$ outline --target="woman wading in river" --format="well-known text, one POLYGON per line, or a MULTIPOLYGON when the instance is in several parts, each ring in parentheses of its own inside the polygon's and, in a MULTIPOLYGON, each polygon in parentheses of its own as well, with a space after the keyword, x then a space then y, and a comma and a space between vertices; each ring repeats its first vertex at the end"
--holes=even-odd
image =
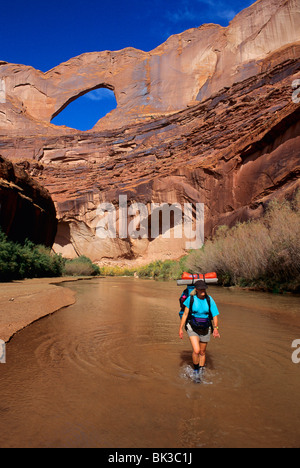
POLYGON ((184 313, 182 317, 179 332, 180 339, 183 339, 183 330, 185 327, 191 342, 193 350, 193 354, 194 376, 196 381, 200 381, 200 376, 203 372, 206 360, 206 349, 211 337, 211 330, 214 338, 220 338, 218 326, 218 320, 219 312, 215 302, 206 292, 207 286, 204 281, 199 280, 195 284, 196 292, 192 292, 191 294, 184 303, 185 309, 184 313))

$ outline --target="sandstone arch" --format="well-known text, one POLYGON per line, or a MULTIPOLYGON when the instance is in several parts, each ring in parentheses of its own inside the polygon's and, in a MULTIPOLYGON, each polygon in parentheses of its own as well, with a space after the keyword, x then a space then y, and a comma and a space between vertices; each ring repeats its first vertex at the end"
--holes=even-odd
POLYGON ((49 127, 52 118, 74 99, 87 91, 102 85, 113 87, 118 106, 109 118, 95 126, 96 131, 103 128, 119 128, 132 122, 177 112, 200 101, 204 101, 222 89, 264 72, 268 66, 274 67, 285 60, 298 58, 296 49, 290 45, 299 43, 299 27, 300 21, 299 0, 259 0, 236 16, 227 28, 212 24, 205 25, 170 37, 166 42, 150 52, 129 48, 117 51, 107 51, 87 53, 71 59, 44 73, 31 67, 0 62, 0 78, 5 80, 6 93, 8 97, 4 114, 0 114, 0 129, 8 133, 14 133, 16 128, 33 127, 38 127, 39 133, 49 133, 58 131, 49 127))
POLYGON ((50 120, 51 121, 56 117, 67 107, 73 102, 77 100, 79 98, 87 94, 92 91, 94 91, 100 89, 107 89, 113 92, 115 96, 115 90, 114 86, 104 83, 100 84, 92 87, 78 93, 74 94, 75 95, 71 97, 58 109, 57 109, 51 117, 50 120))
POLYGON ((185 246, 151 239, 106 240, 98 244, 95 235, 95 222, 98 203, 115 203, 121 191, 137 203, 203 203, 205 207, 205 236, 210 236, 218 225, 235 223, 260 216, 268 203, 275 197, 291 197, 299 186, 299 132, 300 106, 292 100, 292 83, 299 78, 300 43, 299 39, 300 17, 299 0, 257 0, 253 5, 237 15, 227 28, 216 25, 205 25, 171 37, 153 51, 145 52, 129 48, 119 51, 92 52, 75 57, 45 73, 25 66, 0 62, 0 80, 5 80, 6 102, 0 104, 1 154, 13 159, 39 160, 39 169, 34 169, 36 176, 52 193, 60 223, 64 223, 59 231, 59 251, 68 255, 81 253, 99 261, 131 258, 149 262, 155 259, 178 257, 185 253, 185 246), (51 118, 71 100, 101 84, 113 87, 118 107, 102 120, 88 134, 50 124, 51 118))

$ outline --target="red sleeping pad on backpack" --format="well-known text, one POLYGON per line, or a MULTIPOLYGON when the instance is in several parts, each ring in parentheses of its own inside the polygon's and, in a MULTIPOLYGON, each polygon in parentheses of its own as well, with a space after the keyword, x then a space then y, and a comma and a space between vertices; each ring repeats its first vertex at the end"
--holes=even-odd
POLYGON ((218 280, 216 272, 214 272, 203 274, 192 274, 185 272, 182 275, 181 280, 180 278, 177 282, 178 286, 185 285, 192 285, 198 280, 205 280, 206 284, 216 283, 219 281, 218 280))

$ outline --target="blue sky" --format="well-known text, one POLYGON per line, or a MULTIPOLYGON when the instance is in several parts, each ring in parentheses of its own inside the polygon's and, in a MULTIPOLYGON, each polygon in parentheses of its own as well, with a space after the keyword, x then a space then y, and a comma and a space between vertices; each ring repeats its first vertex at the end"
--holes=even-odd
MULTIPOLYGON (((46 3, 39 0, 14 0, 14 2, 2 2, 1 8, 0 49, 0 59, 12 63, 19 63, 32 66, 45 72, 72 57, 88 52, 107 50, 119 50, 126 47, 133 47, 146 51, 150 51, 166 40, 170 35, 182 32, 187 29, 199 26, 204 23, 216 23, 226 26, 238 12, 251 5, 255 0, 232 0, 228 1, 218 0, 122 0, 99 1, 93 0, 52 0, 46 3)), ((63 124, 82 130, 86 130, 92 127, 98 119, 116 105, 113 94, 106 90, 99 90, 91 95, 86 95, 69 105, 53 122, 59 125, 63 124)))

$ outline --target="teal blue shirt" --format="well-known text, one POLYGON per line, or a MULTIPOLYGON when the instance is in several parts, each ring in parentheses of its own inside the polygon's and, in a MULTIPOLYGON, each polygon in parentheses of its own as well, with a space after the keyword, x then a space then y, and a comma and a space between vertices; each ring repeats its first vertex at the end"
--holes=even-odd
MULTIPOLYGON (((209 313, 209 308, 208 303, 206 299, 200 299, 196 296, 194 296, 193 311, 194 315, 199 318, 207 318, 207 317, 209 313)), ((218 316, 219 312, 215 302, 209 295, 210 299, 211 305, 211 312, 213 317, 218 316)), ((190 307, 190 304, 191 296, 184 302, 184 306, 188 308, 190 307)))

